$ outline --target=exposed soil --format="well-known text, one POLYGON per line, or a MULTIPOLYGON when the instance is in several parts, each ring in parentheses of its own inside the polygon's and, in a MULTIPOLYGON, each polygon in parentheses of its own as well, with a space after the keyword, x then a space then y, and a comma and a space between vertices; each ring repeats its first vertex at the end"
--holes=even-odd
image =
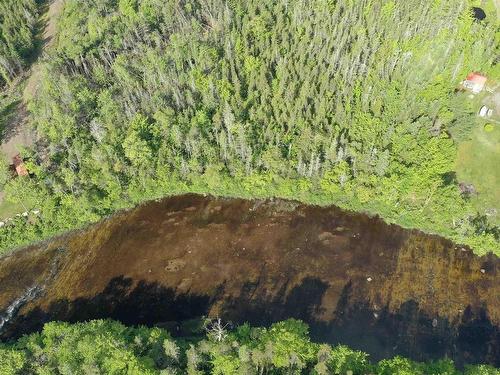
MULTIPOLYGON (((39 64, 35 62, 27 74, 27 79, 25 88, 23 92, 23 99, 17 106, 15 115, 7 123, 2 135, 1 151, 5 154, 9 161, 16 155, 17 155, 22 147, 29 147, 33 145, 36 139, 35 133, 29 126, 27 108, 27 101, 34 96, 40 80, 40 68, 39 64)), ((42 18, 42 31, 40 37, 41 41, 40 56, 53 44, 56 31, 57 18, 63 9, 64 0, 51 0, 49 4, 47 11, 42 18)))
POLYGON ((227 321, 265 324, 291 317, 303 319, 310 324, 313 336, 319 341, 342 342, 371 353, 375 359, 401 353, 419 360, 447 356, 460 363, 487 362, 500 365, 500 297, 499 259, 493 256, 477 257, 468 249, 457 246, 444 239, 386 224, 380 219, 344 212, 334 207, 324 208, 303 205, 285 201, 254 201, 219 199, 189 195, 151 203, 128 212, 122 213, 87 230, 70 234, 47 243, 16 252, 0 261, 0 311, 30 287, 42 283, 48 283, 44 295, 25 305, 3 336, 14 337, 40 328, 44 321, 56 319, 74 321, 105 317, 118 319, 128 324, 155 324, 198 317, 202 315, 219 316, 227 321), (49 282, 45 282, 56 256, 58 260, 58 274, 49 282))
MULTIPOLYGON (((44 27, 41 37, 42 41, 41 54, 42 55, 54 44, 57 27, 57 19, 63 10, 64 4, 64 0, 51 0, 48 9, 43 18, 44 27)), ((35 95, 37 87, 40 81, 40 65, 36 63, 32 66, 23 95, 25 102, 35 95)))
POLYGON ((44 43, 46 47, 49 47, 53 44, 54 40, 53 40, 56 34, 57 24, 57 19, 61 13, 63 9, 64 4, 64 0, 51 0, 49 8, 46 17, 47 23, 43 34, 44 38, 44 43))

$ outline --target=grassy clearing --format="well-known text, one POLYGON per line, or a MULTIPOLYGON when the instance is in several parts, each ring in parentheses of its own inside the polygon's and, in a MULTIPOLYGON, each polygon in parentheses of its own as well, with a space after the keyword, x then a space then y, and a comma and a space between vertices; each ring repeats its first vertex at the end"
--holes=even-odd
POLYGON ((12 92, 6 92, 0 95, 0 141, 2 141, 4 131, 8 123, 12 118, 15 114, 15 110, 16 110, 20 102, 20 91, 21 90, 17 89, 12 92))
MULTIPOLYGON (((0 208, 0 221, 2 221, 6 219, 24 211, 23 207, 20 205, 9 202, 3 199, 1 199, 0 208)), ((2 195, 0 192, 0 196, 2 195)))
POLYGON ((478 194, 473 199, 473 203, 480 213, 484 213, 488 210, 497 209, 497 214, 490 217, 494 223, 500 224, 500 124, 493 124, 493 129, 489 132, 484 129, 485 122, 474 127, 471 140, 459 144, 458 151, 458 156, 456 164, 457 178, 462 182, 472 183, 477 190, 478 194))

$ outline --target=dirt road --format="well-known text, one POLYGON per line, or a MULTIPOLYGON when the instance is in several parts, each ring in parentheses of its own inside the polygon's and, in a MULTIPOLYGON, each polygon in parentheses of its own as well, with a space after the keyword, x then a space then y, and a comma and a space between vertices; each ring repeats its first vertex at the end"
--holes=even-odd
MULTIPOLYGON (((23 93, 23 98, 17 107, 16 114, 7 125, 4 132, 2 142, 0 149, 10 161, 20 151, 22 147, 28 147, 33 145, 36 137, 34 132, 29 126, 27 112, 27 102, 32 98, 36 91, 36 88, 40 80, 40 67, 38 63, 34 63, 30 70, 27 80, 26 86, 23 93)), ((45 26, 42 36, 43 43, 40 55, 41 57, 53 44, 57 26, 57 18, 63 8, 64 0, 53 0, 50 4, 46 13, 42 18, 45 26)))

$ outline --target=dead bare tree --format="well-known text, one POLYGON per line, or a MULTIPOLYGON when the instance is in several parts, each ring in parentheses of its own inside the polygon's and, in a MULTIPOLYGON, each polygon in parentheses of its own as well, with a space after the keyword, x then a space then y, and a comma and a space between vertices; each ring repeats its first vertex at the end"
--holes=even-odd
POLYGON ((227 330, 227 329, 229 325, 228 323, 224 324, 221 319, 222 318, 217 318, 209 323, 206 328, 207 335, 215 340, 215 341, 220 342, 224 341, 228 335, 227 330))

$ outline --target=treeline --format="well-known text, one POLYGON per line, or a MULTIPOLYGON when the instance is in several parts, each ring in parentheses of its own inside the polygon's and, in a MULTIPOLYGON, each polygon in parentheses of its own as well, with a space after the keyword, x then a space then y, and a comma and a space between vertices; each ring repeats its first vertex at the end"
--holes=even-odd
POLYGON ((0 87, 9 82, 18 74, 23 70, 32 55, 35 45, 35 37, 39 13, 39 4, 41 0, 22 0, 2 0, 0 3, 0 87))
POLYGON ((54 322, 46 324, 42 332, 23 337, 14 343, 0 345, 0 371, 3 375, 56 374, 117 374, 151 375, 155 374, 170 375, 178 374, 199 375, 205 374, 224 375, 280 374, 343 375, 347 374, 358 375, 498 375, 500 371, 487 365, 467 366, 464 372, 457 370, 451 360, 441 360, 425 363, 418 363, 402 357, 383 360, 375 364, 370 362, 368 354, 340 345, 335 347, 311 342, 306 324, 296 320, 289 320, 273 324, 270 328, 255 328, 245 324, 230 331, 217 321, 208 325, 206 335, 190 339, 180 338, 175 339, 166 331, 160 328, 126 327, 117 322, 98 320, 84 323, 71 324, 54 322))
POLYGON ((8 226, 0 232, 4 249, 92 221, 143 200, 188 191, 247 197, 277 196, 377 213, 389 221, 441 234, 474 247, 479 254, 500 249, 497 229, 489 225, 475 225, 478 214, 459 190, 453 172, 456 149, 447 129, 468 126, 474 115, 463 93, 454 93, 456 85, 471 71, 493 71, 498 45, 494 23, 474 21, 468 0, 428 1, 356 0, 282 0, 269 2, 261 0, 119 0, 67 1, 61 20, 55 47, 43 64, 43 81, 30 107, 33 122, 41 138, 38 149, 25 157, 33 177, 29 182, 18 178, 7 185, 7 199, 20 201, 43 212, 39 221, 8 226))

